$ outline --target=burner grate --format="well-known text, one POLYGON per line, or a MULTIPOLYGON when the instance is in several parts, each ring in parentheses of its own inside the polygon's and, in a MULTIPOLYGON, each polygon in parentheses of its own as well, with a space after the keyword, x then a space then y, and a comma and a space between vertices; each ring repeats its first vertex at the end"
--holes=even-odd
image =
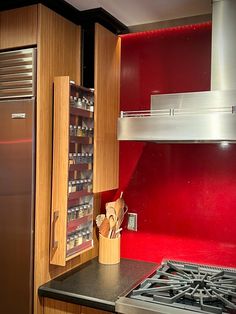
POLYGON ((204 313, 215 313, 219 314, 228 313, 236 313, 236 271, 229 269, 225 269, 201 265, 181 263, 172 261, 166 261, 156 272, 152 277, 144 280, 140 285, 138 289, 133 290, 130 297, 151 302, 165 304, 169 306, 173 306, 191 309, 204 313))

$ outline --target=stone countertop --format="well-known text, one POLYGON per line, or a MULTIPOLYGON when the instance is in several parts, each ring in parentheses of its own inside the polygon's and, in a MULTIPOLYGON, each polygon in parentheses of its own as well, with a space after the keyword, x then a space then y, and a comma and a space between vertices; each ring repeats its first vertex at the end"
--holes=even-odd
POLYGON ((99 263, 97 257, 71 271, 39 287, 38 291, 39 296, 56 299, 99 309, 106 311, 115 312, 115 303, 118 298, 126 295, 146 277, 153 273, 157 268, 158 264, 122 258, 119 264, 111 265, 104 265, 99 263))

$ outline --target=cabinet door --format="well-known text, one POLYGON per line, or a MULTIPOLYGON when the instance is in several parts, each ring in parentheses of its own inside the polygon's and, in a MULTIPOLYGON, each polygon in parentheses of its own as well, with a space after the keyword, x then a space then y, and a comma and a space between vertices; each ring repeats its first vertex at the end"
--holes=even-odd
POLYGON ((50 260, 52 264, 65 266, 66 248, 67 215, 68 185, 68 164, 69 146, 68 142, 69 134, 69 77, 56 77, 54 80, 54 115, 53 122, 54 120, 53 131, 53 162, 52 195, 51 240, 51 255, 50 260))
POLYGON ((94 129, 95 131, 94 146, 94 193, 100 192, 113 189, 118 188, 119 154, 119 144, 117 140, 117 121, 119 113, 120 89, 120 39, 115 35, 97 23, 95 26, 95 95, 94 129))
POLYGON ((29 6, 0 12, 0 49, 4 49, 16 47, 28 46, 37 45, 37 5, 32 5, 34 6, 29 6))
POLYGON ((43 301, 44 310, 43 311, 44 314, 80 314, 81 312, 81 306, 76 304, 68 303, 62 301, 46 298, 44 298, 43 301))
POLYGON ((111 312, 109 312, 93 308, 82 306, 81 307, 81 313, 79 314, 111 314, 111 312))
POLYGON ((65 302, 48 298, 44 298, 43 300, 44 310, 44 314, 93 314, 111 314, 111 312, 104 311, 79 305, 65 302))

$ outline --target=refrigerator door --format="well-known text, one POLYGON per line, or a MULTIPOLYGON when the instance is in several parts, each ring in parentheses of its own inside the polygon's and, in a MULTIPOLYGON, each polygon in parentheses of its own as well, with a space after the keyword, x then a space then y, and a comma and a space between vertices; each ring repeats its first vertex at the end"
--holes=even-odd
POLYGON ((33 279, 33 245, 34 223, 34 165, 35 161, 34 118, 34 99, 16 100, 0 101, 0 278, 1 282, 0 287, 0 312, 7 314, 28 314, 32 313, 33 279))

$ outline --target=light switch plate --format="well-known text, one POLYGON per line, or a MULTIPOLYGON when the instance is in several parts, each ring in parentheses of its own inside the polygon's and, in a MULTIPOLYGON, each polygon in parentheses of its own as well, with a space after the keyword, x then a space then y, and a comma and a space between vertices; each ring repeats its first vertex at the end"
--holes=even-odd
POLYGON ((128 230, 137 231, 137 213, 128 213, 128 224, 127 228, 128 230))

